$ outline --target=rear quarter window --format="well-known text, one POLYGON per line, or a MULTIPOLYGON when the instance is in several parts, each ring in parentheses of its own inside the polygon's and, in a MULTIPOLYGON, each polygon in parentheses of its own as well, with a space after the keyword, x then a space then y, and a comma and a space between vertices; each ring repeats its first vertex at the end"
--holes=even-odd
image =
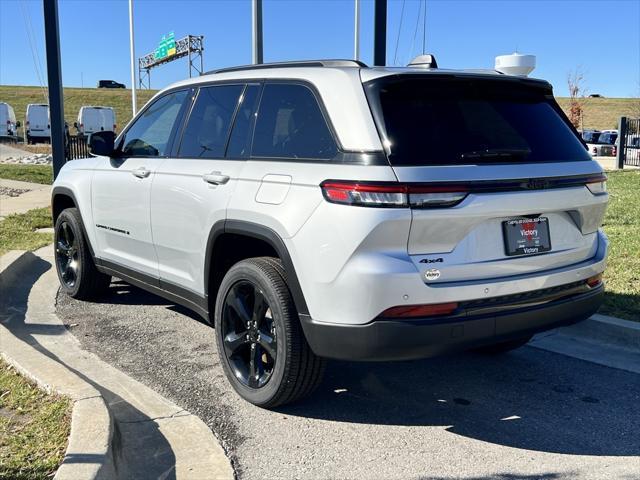
POLYGON ((337 147, 313 92, 307 87, 301 84, 267 83, 264 88, 258 111, 253 142, 252 157, 286 158, 291 159, 333 159, 337 153, 337 147))

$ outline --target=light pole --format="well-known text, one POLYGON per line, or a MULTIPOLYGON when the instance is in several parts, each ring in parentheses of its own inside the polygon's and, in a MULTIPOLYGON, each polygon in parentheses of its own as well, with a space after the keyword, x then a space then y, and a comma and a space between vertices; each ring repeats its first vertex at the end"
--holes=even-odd
POLYGON ((133 12, 133 0, 129 0, 129 19, 130 41, 130 55, 131 81, 132 103, 132 108, 133 116, 135 116, 137 111, 136 90, 135 63, 134 33, 133 12))
POLYGON ((374 7, 374 66, 384 66, 386 63, 386 42, 387 20, 387 0, 375 0, 374 7))
POLYGON ((64 112, 59 37, 58 4, 57 0, 43 0, 47 70, 50 117, 50 129, 53 165, 53 175, 55 179, 65 162, 65 143, 64 112))
POLYGON ((360 29, 360 0, 355 0, 354 25, 354 59, 359 61, 360 51, 359 39, 360 29))
POLYGON ((263 64, 263 33, 262 10, 262 0, 252 0, 252 64, 263 64))

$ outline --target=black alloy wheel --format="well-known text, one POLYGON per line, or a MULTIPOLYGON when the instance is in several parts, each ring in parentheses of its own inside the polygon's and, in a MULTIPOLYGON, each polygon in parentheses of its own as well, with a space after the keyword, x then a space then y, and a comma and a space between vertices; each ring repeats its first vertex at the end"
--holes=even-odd
POLYGON ((277 359, 278 346, 276 328, 271 310, 263 292, 253 284, 247 281, 240 281, 233 285, 225 298, 222 314, 222 336, 225 354, 231 369, 238 381, 247 387, 255 389, 261 388, 271 379, 277 359))
POLYGON ((78 273, 80 264, 78 244, 78 240, 73 230, 67 221, 63 221, 58 224, 56 234, 55 257, 61 281, 67 288, 73 289, 78 279, 78 273))

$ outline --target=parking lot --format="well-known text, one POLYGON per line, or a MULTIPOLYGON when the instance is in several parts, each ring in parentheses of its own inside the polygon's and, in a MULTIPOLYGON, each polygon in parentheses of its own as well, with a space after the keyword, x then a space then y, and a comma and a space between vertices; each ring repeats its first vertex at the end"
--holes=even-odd
POLYGON ((322 478, 465 478, 469 479, 640 478, 640 376, 528 347, 497 358, 464 354, 429 360, 383 364, 330 363, 325 381, 314 396, 302 402, 273 411, 261 410, 239 399, 227 383, 217 358, 213 330, 187 311, 123 283, 114 283, 102 303, 77 302, 61 294, 58 298, 58 313, 85 347, 202 418, 223 443, 240 479, 291 478, 317 479, 322 478))

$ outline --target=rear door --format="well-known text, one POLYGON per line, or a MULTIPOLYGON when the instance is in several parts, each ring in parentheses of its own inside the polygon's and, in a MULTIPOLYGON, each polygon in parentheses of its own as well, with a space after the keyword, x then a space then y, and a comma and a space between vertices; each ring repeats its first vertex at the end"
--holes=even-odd
POLYGON ((49 136, 49 110, 47 105, 32 105, 29 109, 28 116, 29 128, 32 136, 49 136))
POLYGON ((169 156, 178 120, 181 116, 189 90, 170 92, 155 100, 144 109, 117 141, 122 153, 118 158, 99 157, 92 181, 92 204, 95 233, 98 245, 98 256, 117 265, 158 278, 158 261, 152 239, 150 202, 151 198, 151 186, 155 178, 157 169, 163 160, 169 156))
POLYGON ((183 128, 181 141, 176 143, 172 156, 163 161, 157 171, 151 195, 151 219, 155 248, 158 254, 160 279, 168 290, 180 286, 183 290, 180 294, 188 298, 192 294, 204 296, 204 270, 206 246, 212 226, 217 222, 225 219, 227 204, 240 178, 245 162, 236 156, 229 158, 226 154, 231 128, 235 119, 233 145, 246 142, 248 127, 260 89, 260 84, 235 83, 203 86, 193 92, 193 103, 183 128))
POLYGON ((475 77, 440 77, 436 75, 407 75, 365 84, 369 100, 376 116, 390 162, 400 182, 408 183, 413 205, 408 250, 418 268, 429 282, 436 283, 495 278, 535 273, 578 263, 594 256, 598 247, 596 230, 602 222, 607 194, 595 195, 585 184, 601 180, 601 169, 590 157, 543 84, 475 77))

